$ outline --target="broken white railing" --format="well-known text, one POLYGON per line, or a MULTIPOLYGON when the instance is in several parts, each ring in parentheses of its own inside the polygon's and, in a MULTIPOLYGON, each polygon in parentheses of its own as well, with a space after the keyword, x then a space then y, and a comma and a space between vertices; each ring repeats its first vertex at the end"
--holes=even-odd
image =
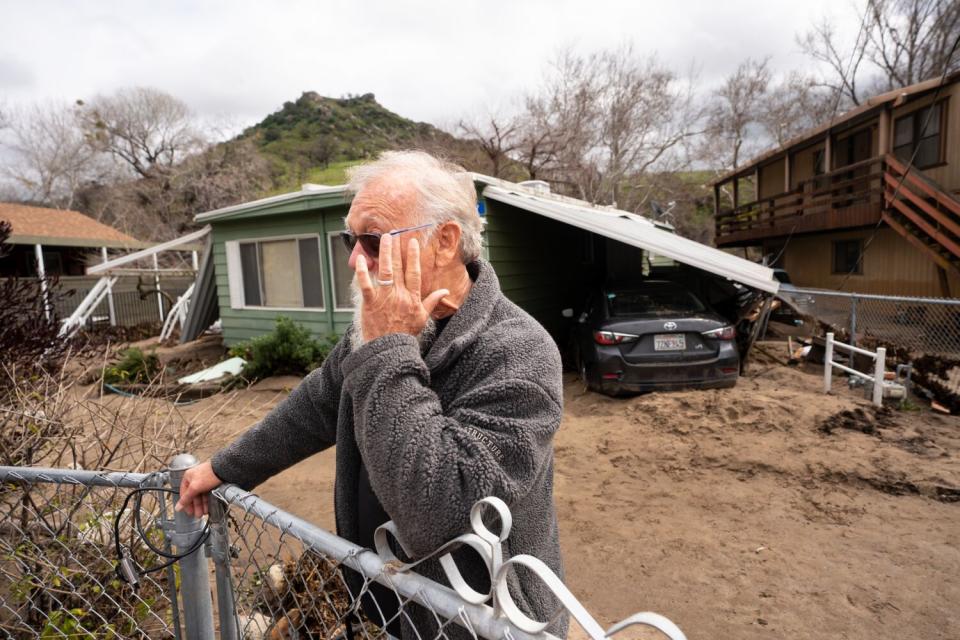
POLYGON ((192 283, 182 295, 177 298, 176 302, 172 307, 168 313, 161 329, 160 340, 164 341, 170 337, 178 324, 182 327, 186 320, 187 314, 196 283, 192 283))
POLYGON ((109 296, 113 286, 118 280, 117 276, 103 276, 95 285, 68 318, 63 321, 59 332, 60 336, 70 336, 78 329, 84 325, 91 314, 98 307, 105 297, 109 296))
POLYGON ((157 299, 160 321, 168 320, 171 315, 175 316, 172 323, 164 322, 164 331, 169 334, 178 320, 182 324, 186 317, 187 306, 193 286, 177 300, 177 307, 164 314, 160 285, 160 275, 194 277, 198 269, 197 252, 186 245, 205 238, 210 233, 210 227, 206 226, 199 230, 172 240, 123 256, 108 260, 104 251, 104 262, 87 268, 86 275, 101 275, 100 279, 70 316, 63 321, 60 332, 61 336, 69 336, 85 325, 90 316, 105 297, 109 300, 111 309, 110 315, 111 325, 116 323, 112 302, 113 288, 119 276, 142 275, 149 275, 153 277, 157 299), (166 251, 185 251, 192 251, 192 269, 160 269, 157 254, 166 251), (133 266, 136 262, 148 258, 152 261, 152 268, 141 268, 133 266))
POLYGON ((826 338, 824 361, 824 393, 830 393, 832 385, 832 371, 834 367, 860 378, 872 382, 872 401, 877 407, 882 405, 885 371, 886 348, 880 346, 876 352, 871 351, 834 340, 834 333, 828 332, 826 338), (856 353, 874 359, 875 363, 873 377, 855 369, 834 361, 834 348, 842 349, 852 353, 856 353))

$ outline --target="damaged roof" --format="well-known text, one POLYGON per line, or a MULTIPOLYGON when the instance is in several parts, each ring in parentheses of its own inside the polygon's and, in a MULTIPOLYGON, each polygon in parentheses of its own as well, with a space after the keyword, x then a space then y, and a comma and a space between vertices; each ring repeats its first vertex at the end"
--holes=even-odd
POLYGON ((483 197, 526 210, 671 259, 768 293, 777 293, 780 282, 774 277, 772 269, 673 233, 670 228, 633 213, 606 207, 600 207, 575 199, 531 190, 516 184, 475 174, 475 180, 486 184, 482 191, 483 197))

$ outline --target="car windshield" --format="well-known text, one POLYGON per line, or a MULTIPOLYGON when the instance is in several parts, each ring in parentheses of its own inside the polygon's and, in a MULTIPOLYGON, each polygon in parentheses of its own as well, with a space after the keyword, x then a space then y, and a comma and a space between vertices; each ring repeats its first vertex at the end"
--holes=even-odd
POLYGON ((691 292, 678 288, 669 288, 665 287, 641 290, 609 292, 607 295, 611 316, 619 316, 653 315, 662 316, 680 313, 701 312, 706 309, 703 305, 691 292))

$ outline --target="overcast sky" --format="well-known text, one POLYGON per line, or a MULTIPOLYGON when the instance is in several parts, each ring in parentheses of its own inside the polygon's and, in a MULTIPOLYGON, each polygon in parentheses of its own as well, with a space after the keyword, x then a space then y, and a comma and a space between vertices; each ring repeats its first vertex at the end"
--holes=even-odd
POLYGON ((631 40, 641 52, 656 52, 662 61, 681 72, 696 66, 702 87, 714 85, 744 58, 771 55, 774 69, 810 68, 811 62, 799 52, 793 37, 823 15, 833 16, 838 30, 852 40, 859 25, 855 6, 834 0, 780 1, 740 0, 674 0, 658 1, 568 0, 328 1, 88 1, 0 0, 0 103, 15 104, 51 99, 75 100, 133 85, 157 87, 182 99, 203 117, 225 119, 235 126, 251 125, 307 89, 332 97, 373 92, 381 104, 406 117, 445 126, 488 105, 505 105, 522 90, 536 85, 545 62, 563 45, 587 52, 631 40))

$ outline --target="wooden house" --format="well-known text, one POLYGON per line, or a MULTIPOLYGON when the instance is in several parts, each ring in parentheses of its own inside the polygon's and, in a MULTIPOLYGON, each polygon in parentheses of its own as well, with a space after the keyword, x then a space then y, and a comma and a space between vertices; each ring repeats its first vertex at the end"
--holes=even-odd
POLYGON ((31 278, 45 275, 59 278, 74 285, 92 280, 84 276, 87 264, 106 258, 108 250, 142 248, 148 245, 76 211, 44 208, 13 203, 0 203, 0 220, 10 223, 13 232, 6 242, 10 246, 9 253, 0 260, 0 277, 10 277, 31 278))
POLYGON ((717 246, 723 248, 759 247, 774 267, 784 268, 796 286, 882 294, 955 297, 960 294, 960 73, 953 73, 941 84, 940 77, 876 96, 861 105, 726 174, 714 183, 717 246))

